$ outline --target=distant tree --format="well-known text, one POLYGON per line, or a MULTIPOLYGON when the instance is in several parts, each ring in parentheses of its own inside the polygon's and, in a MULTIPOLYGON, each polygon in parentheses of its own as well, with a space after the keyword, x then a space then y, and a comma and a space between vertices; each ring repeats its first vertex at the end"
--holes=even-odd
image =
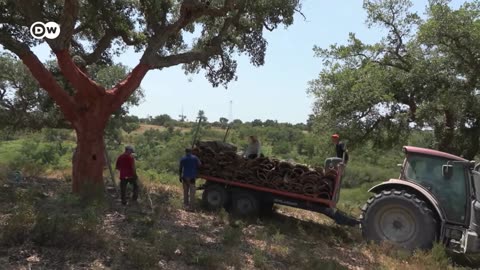
POLYGON ((220 116, 219 123, 220 121, 220 125, 222 128, 226 128, 228 124, 229 120, 227 118, 221 117, 220 116))
POLYGON ((136 122, 134 123, 139 123, 143 120, 138 118, 140 117, 133 115, 128 115, 124 117, 125 121, 125 122, 129 123, 136 122))
POLYGON ((179 122, 183 122, 182 123, 186 121, 187 119, 188 118, 184 115, 182 114, 180 115, 179 116, 179 122))
POLYGON ((197 119, 201 119, 202 122, 207 122, 208 118, 205 116, 205 112, 203 110, 199 110, 197 117, 197 119))
POLYGON ((172 119, 169 115, 165 114, 161 114, 163 115, 159 115, 153 118, 151 122, 152 124, 161 126, 165 126, 167 123, 172 121, 172 119))
POLYGON ((140 124, 137 122, 128 122, 123 126, 123 130, 129 134, 134 131, 140 128, 140 124))
POLYGON ((308 131, 312 131, 314 123, 315 123, 315 114, 309 114, 309 116, 306 122, 307 129, 308 131))
POLYGON ((270 127, 274 126, 278 124, 278 121, 274 120, 276 121, 268 119, 262 124, 265 126, 270 127))
POLYGON ((219 122, 224 125, 228 124, 229 120, 228 119, 224 117, 220 117, 219 122))
POLYGON ((303 131, 308 130, 307 125, 303 123, 298 123, 294 125, 294 127, 303 131))
POLYGON ((232 124, 236 125, 240 125, 244 123, 239 119, 236 119, 232 121, 232 124))
POLYGON ((263 123, 261 120, 257 119, 256 119, 252 121, 251 124, 253 127, 260 127, 264 124, 263 123))

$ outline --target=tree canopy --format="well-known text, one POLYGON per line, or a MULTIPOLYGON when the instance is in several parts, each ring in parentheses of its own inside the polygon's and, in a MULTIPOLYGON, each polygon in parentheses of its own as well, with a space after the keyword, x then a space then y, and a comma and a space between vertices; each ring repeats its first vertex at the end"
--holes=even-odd
POLYGON ((351 33, 346 45, 335 44, 326 49, 314 47, 315 55, 323 59, 324 67, 318 79, 311 81, 309 91, 317 98, 315 108, 317 127, 343 133, 355 144, 372 138, 380 145, 387 147, 398 141, 404 141, 411 131, 417 129, 434 129, 436 148, 472 159, 479 150, 480 122, 480 100, 478 94, 479 85, 480 45, 480 1, 474 1, 463 4, 457 11, 451 8, 448 1, 430 1, 426 19, 411 11, 412 2, 407 0, 376 0, 363 2, 368 15, 366 22, 369 27, 383 27, 387 33, 380 42, 373 44, 366 44, 351 33))
POLYGON ((264 30, 272 31, 282 25, 287 26, 292 25, 295 13, 300 7, 300 0, 278 0, 274 1, 240 0, 98 0, 91 1, 76 0, 6 0, 0 2, 0 44, 7 50, 18 56, 30 71, 39 84, 55 102, 77 133, 77 158, 73 162, 73 192, 100 190, 103 185, 102 169, 105 144, 103 134, 112 114, 119 110, 140 85, 147 72, 155 69, 159 70, 182 64, 186 73, 198 73, 204 69, 206 77, 213 86, 225 85, 236 78, 237 61, 232 57, 236 54, 246 54, 254 66, 264 65, 267 42, 263 35, 264 30), (103 86, 95 75, 88 72, 92 65, 112 65, 114 56, 123 53, 127 47, 142 53, 139 62, 123 80, 103 86), (64 85, 38 58, 31 48, 45 42, 55 55, 61 76, 68 84, 64 85), (60 26, 60 35, 54 39, 35 39, 30 34, 29 27, 37 21, 44 22, 57 22, 60 26))

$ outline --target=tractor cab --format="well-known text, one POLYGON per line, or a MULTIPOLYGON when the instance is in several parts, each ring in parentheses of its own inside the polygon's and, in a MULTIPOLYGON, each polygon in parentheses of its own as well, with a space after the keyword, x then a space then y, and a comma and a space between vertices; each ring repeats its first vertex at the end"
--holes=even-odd
POLYGON ((463 225, 467 225, 468 207, 469 204, 467 195, 469 190, 469 172, 465 165, 470 163, 466 160, 455 156, 432 150, 413 147, 405 147, 406 157, 400 179, 415 183, 428 190, 434 196, 444 212, 447 220, 452 223, 463 225))
POLYGON ((367 240, 382 241, 388 241, 411 250, 418 248, 430 248, 435 241, 440 241, 453 251, 464 253, 475 253, 480 252, 480 241, 478 237, 480 233, 480 174, 477 170, 480 166, 475 166, 475 163, 454 155, 434 150, 409 146, 404 147, 405 157, 399 178, 387 181, 372 188, 370 192, 376 193, 363 208, 361 219, 362 233, 367 240))

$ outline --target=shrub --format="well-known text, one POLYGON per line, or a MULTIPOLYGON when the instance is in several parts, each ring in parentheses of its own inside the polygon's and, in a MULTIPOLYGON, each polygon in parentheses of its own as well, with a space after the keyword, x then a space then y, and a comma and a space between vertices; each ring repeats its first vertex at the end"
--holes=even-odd
POLYGON ((100 230, 101 226, 100 212, 102 208, 98 203, 93 203, 83 206, 84 202, 80 202, 78 198, 73 196, 68 195, 63 197, 60 201, 46 207, 41 208, 37 216, 36 224, 32 231, 32 239, 37 245, 44 246, 67 247, 73 244, 76 248, 87 247, 96 247, 103 246, 104 240, 100 230))
POLYGON ((46 128, 42 130, 42 131, 44 138, 47 142, 60 142, 69 140, 73 140, 72 132, 71 130, 61 129, 56 129, 46 128))
POLYGON ((239 244, 241 240, 243 235, 242 231, 240 227, 237 227, 227 226, 224 231, 223 238, 223 243, 228 246, 234 246, 239 244))
MULTIPOLYGON (((153 248, 144 244, 145 243, 140 243, 134 240, 131 240, 126 243, 126 249, 124 255, 124 259, 126 260, 127 269, 151 269, 157 264, 158 260, 154 255, 155 253, 153 248)), ((126 267, 124 264, 123 267, 126 267)))
POLYGON ((36 217, 35 212, 32 206, 27 203, 22 203, 14 209, 12 214, 6 223, 2 230, 1 239, 2 245, 10 246, 15 245, 21 244, 27 240, 31 231, 33 228, 36 221, 36 217))
POLYGON ((58 147, 52 144, 45 143, 41 143, 36 140, 26 140, 17 153, 14 158, 10 161, 10 165, 17 170, 21 170, 27 175, 39 175, 43 173, 50 167, 58 165, 61 155, 66 154, 63 152, 59 152, 58 147))

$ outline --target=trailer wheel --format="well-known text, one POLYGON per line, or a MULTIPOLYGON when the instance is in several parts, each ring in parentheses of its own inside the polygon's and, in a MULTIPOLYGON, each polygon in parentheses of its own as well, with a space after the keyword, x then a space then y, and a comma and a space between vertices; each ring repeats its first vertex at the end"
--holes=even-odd
POLYGON ((273 201, 265 201, 260 204, 260 214, 264 216, 269 216, 273 214, 274 210, 273 205, 274 207, 274 205, 273 201))
POLYGON ((363 212, 360 218, 363 237, 368 241, 380 242, 384 241, 392 243, 395 245, 412 251, 416 249, 430 249, 437 237, 437 221, 432 211, 424 201, 405 191, 389 190, 385 190, 369 199, 362 209, 363 212))
POLYGON ((218 210, 225 206, 228 196, 227 191, 221 186, 217 184, 212 184, 214 185, 208 185, 205 189, 202 195, 202 199, 203 203, 207 209, 212 210, 218 210))
POLYGON ((259 202, 255 195, 249 192, 242 191, 238 191, 233 194, 232 201, 232 211, 234 215, 242 217, 255 216, 259 214, 259 202))

